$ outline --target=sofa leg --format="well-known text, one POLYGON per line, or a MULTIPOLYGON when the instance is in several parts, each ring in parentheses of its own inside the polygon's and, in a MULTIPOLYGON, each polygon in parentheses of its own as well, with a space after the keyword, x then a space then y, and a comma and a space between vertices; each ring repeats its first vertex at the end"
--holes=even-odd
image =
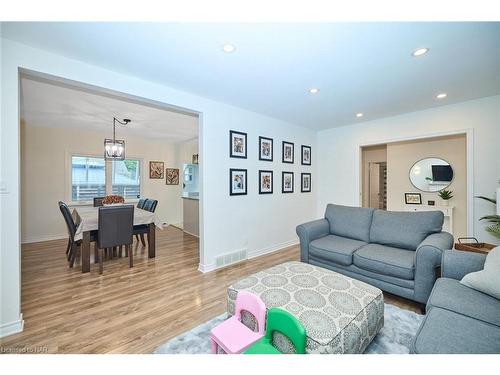
POLYGON ((426 304, 422 304, 421 303, 420 308, 422 315, 425 315, 426 313, 426 304))

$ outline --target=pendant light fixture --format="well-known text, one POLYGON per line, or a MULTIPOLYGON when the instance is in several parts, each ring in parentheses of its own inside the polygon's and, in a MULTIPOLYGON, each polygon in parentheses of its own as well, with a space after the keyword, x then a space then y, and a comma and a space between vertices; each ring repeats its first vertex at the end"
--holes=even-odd
POLYGON ((132 121, 129 119, 123 119, 123 122, 113 117, 113 139, 104 139, 104 155, 106 160, 125 160, 125 140, 117 140, 115 136, 115 130, 116 122, 124 126, 132 121))

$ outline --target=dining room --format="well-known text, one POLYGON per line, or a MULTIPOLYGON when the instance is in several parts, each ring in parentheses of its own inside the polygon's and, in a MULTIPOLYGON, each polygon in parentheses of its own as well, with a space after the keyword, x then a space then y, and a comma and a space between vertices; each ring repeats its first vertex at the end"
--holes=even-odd
MULTIPOLYGON (((68 83, 22 74, 20 79, 21 97, 21 243, 34 245, 62 239, 66 241, 65 252, 57 255, 65 258, 68 272, 90 273, 91 277, 98 277, 113 268, 132 268, 138 262, 153 261, 164 246, 158 246, 158 232, 163 242, 168 241, 165 229, 182 231, 183 205, 182 167, 188 163, 199 163, 198 148, 198 115, 146 101, 121 97, 104 91, 84 89, 68 83)), ((62 251, 56 246, 46 251, 62 251)))

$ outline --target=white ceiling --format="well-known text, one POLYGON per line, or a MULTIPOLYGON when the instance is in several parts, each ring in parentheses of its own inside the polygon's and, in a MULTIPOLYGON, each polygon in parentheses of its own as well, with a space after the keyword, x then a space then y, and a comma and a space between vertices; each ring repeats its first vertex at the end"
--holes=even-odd
POLYGON ((385 23, 275 24, 117 23, 2 23, 2 33, 4 37, 80 60, 245 108, 293 123, 315 129, 345 125, 492 95, 500 94, 500 23, 385 23), (431 52, 419 58, 412 57, 410 52, 420 47, 429 47, 431 52), (237 46, 233 54, 222 53, 222 45, 229 42, 237 46), (437 101, 434 96, 442 91, 449 94, 445 100, 437 101), (318 87, 321 91, 314 96, 307 92, 309 87, 318 87), (360 120, 354 116, 359 111, 365 114, 360 120))
POLYGON ((198 118, 194 116, 178 113, 135 102, 72 87, 23 76, 21 80, 21 115, 28 126, 39 126, 61 128, 83 128, 83 129, 109 132, 111 138, 112 130, 113 116, 120 120, 127 118, 133 120, 127 126, 116 126, 117 138, 124 136, 139 136, 149 138, 159 138, 175 142, 181 142, 197 137, 198 131, 198 118))

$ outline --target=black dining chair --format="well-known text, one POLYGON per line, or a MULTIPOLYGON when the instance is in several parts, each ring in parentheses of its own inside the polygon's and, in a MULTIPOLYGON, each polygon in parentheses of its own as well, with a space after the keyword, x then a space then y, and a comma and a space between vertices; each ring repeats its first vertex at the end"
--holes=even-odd
MULTIPOLYGON (((58 204, 66 225, 68 233, 68 243, 66 253, 70 268, 73 267, 77 252, 78 248, 81 244, 81 240, 75 241, 75 235, 79 222, 75 222, 68 206, 65 202, 59 201, 58 204)), ((95 243, 96 240, 96 232, 92 230, 90 240, 95 243)))
POLYGON ((143 198, 141 200, 140 198, 137 204, 137 208, 142 209, 144 208, 144 204, 146 203, 147 199, 143 198))
POLYGON ((97 241, 99 264, 99 273, 103 274, 103 249, 109 249, 112 253, 112 249, 118 247, 125 246, 129 259, 129 266, 133 268, 133 258, 131 245, 133 241, 133 229, 134 205, 125 205, 121 206, 99 207, 98 218, 98 232, 97 241))
MULTIPOLYGON (((149 230, 149 225, 143 225, 145 224, 141 225, 138 225, 134 226, 134 234, 137 240, 138 241, 139 241, 139 237, 143 246, 146 246, 145 237, 144 239, 144 234, 148 234, 149 230)), ((151 199, 146 199, 143 209, 150 212, 155 212, 158 202, 157 200, 151 199)))
POLYGON ((104 197, 94 197, 93 200, 93 207, 99 207, 103 206, 103 203, 104 197))

